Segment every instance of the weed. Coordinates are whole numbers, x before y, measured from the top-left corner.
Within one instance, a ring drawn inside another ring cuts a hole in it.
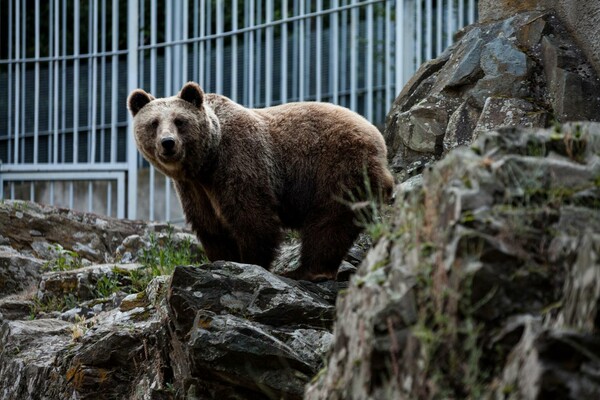
[[[44,313],[52,312],[54,311],[63,312],[70,309],[75,307],[79,302],[76,296],[72,294],[68,294],[64,296],[50,296],[43,300],[36,297],[34,298],[30,307],[30,319],[35,319],[39,313]]]
[[[119,281],[116,277],[110,277],[104,274],[96,283],[96,290],[97,296],[102,298],[109,297],[114,293],[118,292],[121,288],[121,285]]]
[[[44,266],[45,269],[52,271],[67,271],[80,268],[83,266],[81,258],[77,252],[69,250],[64,248],[59,244],[55,244],[54,246],[50,246],[48,250],[54,251],[58,256],[53,260],[47,261]]]
[[[146,248],[142,250],[140,261],[144,266],[143,270],[130,272],[131,284],[132,288],[139,291],[144,290],[147,285],[153,277],[164,275],[170,275],[176,266],[181,265],[189,265],[197,261],[192,253],[191,245],[191,241],[188,237],[179,243],[175,242],[173,236],[173,229],[170,225],[167,231],[167,235],[163,237],[157,237],[154,233],[150,233],[150,245]],[[207,261],[203,259],[202,262]]]

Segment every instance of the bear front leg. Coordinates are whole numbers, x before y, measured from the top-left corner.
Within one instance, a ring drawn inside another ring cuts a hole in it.
[[[291,278],[301,280],[317,281],[326,280],[335,280],[340,264],[362,229],[354,223],[354,214],[348,210],[332,216],[327,213],[312,215],[301,230],[301,260],[300,267],[287,276]]]
[[[214,234],[202,232],[197,232],[198,236],[208,259],[212,262],[219,260],[223,260],[237,262],[241,262],[241,258],[239,252],[239,247],[235,239],[229,233]]]
[[[206,192],[202,186],[190,181],[174,181],[187,221],[195,232],[202,245],[207,258],[212,262],[220,260],[239,262],[241,261],[238,245],[230,230],[226,227],[218,216]]]
[[[272,210],[276,207],[269,207],[265,201],[247,201],[244,203],[238,203],[234,206],[233,204],[224,208],[234,237],[237,243],[241,262],[243,263],[259,265],[268,270],[275,257],[277,249],[283,238],[283,233],[281,229],[281,223],[277,214]],[[238,204],[245,204],[241,206]]]

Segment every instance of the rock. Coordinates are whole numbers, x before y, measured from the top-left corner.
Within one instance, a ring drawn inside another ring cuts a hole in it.
[[[347,289],[338,299],[332,350],[324,370],[307,386],[306,399],[423,398],[496,398],[523,399],[558,398],[596,398],[600,392],[598,380],[600,280],[598,258],[600,251],[600,189],[600,123],[573,123],[545,130],[507,128],[481,133],[471,146],[454,149],[422,174],[400,185],[389,228],[367,255]]]
[[[31,315],[31,311],[33,304],[31,301],[17,298],[11,296],[0,299],[0,315],[2,315],[1,321],[3,317],[6,320],[16,320],[25,319]]]
[[[545,126],[548,118],[546,111],[542,109],[538,109],[535,105],[523,99],[511,98],[487,97],[479,119],[476,125],[472,131],[472,135],[477,136],[478,133],[495,129],[506,127],[512,127],[516,126],[528,128]],[[468,139],[458,144],[466,144],[471,142]],[[459,125],[466,126],[464,122]]]
[[[597,335],[593,335],[571,331],[557,331],[542,329],[540,322],[535,320],[526,324],[521,339],[509,356],[501,378],[496,385],[497,389],[495,395],[505,399],[534,399],[545,398],[580,399],[597,398],[600,394],[600,388],[597,383],[598,365],[598,355],[600,355],[600,340]]]
[[[481,132],[506,127],[545,127],[552,122],[562,123],[579,120],[597,121],[600,117],[600,91],[598,75],[561,22],[552,12],[534,11],[523,11],[499,21],[492,20],[466,28],[459,36],[458,41],[437,59],[422,66],[396,99],[387,117],[384,133],[391,167],[402,181],[422,172],[424,168],[456,146],[470,144]]]
[[[600,80],[589,63],[582,61],[582,51],[569,42],[555,37],[545,36],[542,40],[542,58],[544,62],[544,71],[546,76],[552,106],[559,121],[579,120],[587,120],[600,121],[598,110],[600,106]]]
[[[53,319],[46,319],[23,321],[4,321],[0,328],[0,385],[2,398],[37,399],[42,394],[50,398],[75,398],[86,399],[109,398],[129,398],[133,399],[152,398],[168,394],[170,381],[166,334],[161,318],[159,302],[143,307],[138,307],[123,313],[117,309],[99,314],[92,320],[74,323]],[[166,292],[164,285],[160,297],[164,299]]]
[[[45,262],[36,258],[22,255],[11,249],[9,250],[0,250],[0,297],[20,292],[26,290],[30,290],[34,288],[39,280],[40,276],[40,271]]]
[[[137,221],[120,220],[88,213],[83,213],[61,208],[46,206],[30,202],[6,200],[0,207],[0,235],[9,240],[11,247],[21,252],[28,252],[32,255],[38,254],[34,243],[40,241],[44,242],[42,246],[44,251],[49,247],[45,244],[60,244],[63,248],[77,253],[83,258],[96,262],[107,262],[112,261],[106,256],[113,255],[117,247],[126,237],[143,230],[145,223]],[[46,256],[43,251],[40,256]]]
[[[103,297],[112,293],[120,286],[125,286],[131,283],[130,278],[132,273],[143,270],[144,266],[140,264],[99,264],[88,267],[79,268],[74,270],[50,272],[44,274],[39,285],[38,298],[43,301],[52,298],[62,297],[66,295],[72,295],[79,300],[87,300],[99,297]]]
[[[217,262],[197,268],[177,267],[173,275],[168,298],[169,311],[176,335],[172,338],[173,358],[178,365],[174,367],[176,381],[184,383],[183,392],[188,393],[191,389],[199,396],[249,398],[265,396],[269,394],[287,398],[301,398],[304,386],[319,369],[322,357],[329,347],[332,335],[326,328],[332,324],[333,310],[332,303],[317,295],[324,290],[309,282],[298,282],[274,275],[260,267],[229,262]],[[226,396],[223,388],[230,386]],[[304,290],[305,286],[312,286],[310,291]]]

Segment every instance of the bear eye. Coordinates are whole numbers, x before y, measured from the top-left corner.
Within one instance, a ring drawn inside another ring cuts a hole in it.
[[[151,122],[151,125],[153,129],[157,129],[159,124],[159,121],[156,119]]]
[[[185,125],[185,120],[178,118],[177,117],[174,121],[174,124],[179,128]]]

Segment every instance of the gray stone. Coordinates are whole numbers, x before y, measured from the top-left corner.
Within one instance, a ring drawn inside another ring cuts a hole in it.
[[[598,336],[600,281],[598,261],[600,230],[600,192],[597,188],[600,171],[600,123],[580,123],[544,130],[509,128],[483,133],[469,146],[455,149],[425,171],[421,178],[401,184],[388,231],[367,255],[345,293],[340,295],[332,351],[325,370],[307,387],[306,399],[416,398],[498,398],[521,399],[561,398],[596,398],[600,392],[597,376],[600,347]]]
[[[457,87],[472,83],[483,71],[480,65],[480,59],[484,43],[482,39],[473,34],[477,31],[473,30],[470,34],[475,37],[470,41],[465,37],[465,45],[460,47],[452,57],[457,59],[450,77],[446,82],[446,87],[449,88]]]
[[[475,127],[472,132],[476,135],[481,132],[506,127],[520,127],[529,128],[546,126],[548,118],[547,113],[543,110],[539,109],[529,102],[522,99],[495,97],[488,97]]]
[[[169,312],[175,331],[173,357],[181,365],[174,367],[176,379],[183,383],[183,392],[202,389],[203,395],[212,396],[221,391],[221,385],[230,385],[229,395],[244,398],[262,397],[269,393],[286,398],[301,398],[304,386],[319,369],[324,353],[329,349],[331,334],[326,328],[332,324],[334,295],[328,298],[327,290],[311,282],[298,282],[274,275],[260,267],[229,262],[217,262],[197,268],[177,266],[172,278],[167,299]]]
[[[460,105],[450,117],[443,140],[445,152],[460,145],[466,145],[471,143],[473,139],[473,133],[481,112],[476,108],[470,105],[468,99]]]
[[[31,257],[25,256],[11,250],[12,251],[0,251],[0,297],[21,292],[21,291],[34,289],[38,282],[40,277],[40,271],[44,264],[44,261]]]
[[[548,82],[552,105],[557,118],[561,121],[591,120],[600,121],[599,111],[600,107],[600,81],[589,63],[582,61],[580,51],[572,45],[546,36],[542,41],[544,69]]]
[[[79,300],[87,300],[99,297],[98,287],[101,280],[117,286],[125,286],[130,283],[130,276],[132,272],[138,271],[142,271],[144,267],[142,264],[100,264],[87,267],[66,271],[47,272],[43,275],[39,284],[39,288],[37,296],[41,301],[45,301],[51,298],[59,298],[70,294]]]
[[[485,76],[477,82],[474,88],[468,92],[481,108],[488,97],[493,96],[518,97],[527,97],[530,91],[527,79],[530,73],[532,63],[528,56],[517,48],[514,43],[503,37],[500,37],[484,45],[481,55],[480,63]]]

